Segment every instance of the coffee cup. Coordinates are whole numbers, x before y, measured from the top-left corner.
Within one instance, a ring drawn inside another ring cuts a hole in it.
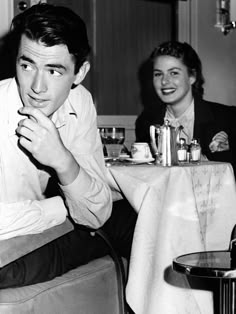
[[[148,159],[152,157],[149,145],[147,144],[149,143],[141,142],[136,142],[131,145],[131,157],[134,159]]]

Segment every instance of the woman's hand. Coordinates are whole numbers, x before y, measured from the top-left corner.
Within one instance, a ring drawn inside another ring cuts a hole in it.
[[[215,135],[212,139],[212,141],[209,145],[209,149],[210,149],[212,153],[217,152],[225,151],[229,150],[229,146],[228,135],[223,131],[221,131]]]

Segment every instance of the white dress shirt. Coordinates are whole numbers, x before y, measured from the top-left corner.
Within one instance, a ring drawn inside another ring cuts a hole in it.
[[[18,146],[18,137],[15,132],[19,121],[24,117],[18,113],[18,109],[22,107],[22,104],[15,79],[8,79],[0,82],[0,239],[4,239],[18,235],[41,232],[46,229],[63,222],[69,212],[75,222],[95,228],[100,227],[111,214],[112,202],[111,191],[105,180],[105,167],[100,137],[97,128],[97,117],[91,94],[81,85],[72,90],[64,104],[54,113],[52,118],[64,144],[72,152],[80,167],[79,175],[70,185],[60,186],[64,198],[58,196],[47,199],[44,194],[50,175],[45,167],[36,161]]]
[[[184,128],[181,133],[181,137],[185,139],[187,144],[190,144],[193,138],[194,120],[194,100],[193,100],[190,105],[182,114],[182,115],[177,118],[176,118],[171,110],[171,105],[166,107],[168,108],[166,110],[165,119],[169,120],[171,125],[176,128],[180,126],[183,126]]]

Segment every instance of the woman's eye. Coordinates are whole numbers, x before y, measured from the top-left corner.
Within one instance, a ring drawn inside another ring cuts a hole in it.
[[[171,76],[176,76],[180,73],[176,71],[172,71],[171,74]]]
[[[154,72],[154,77],[161,77],[162,74],[159,72]]]

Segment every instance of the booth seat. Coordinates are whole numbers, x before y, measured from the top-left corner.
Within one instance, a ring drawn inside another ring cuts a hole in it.
[[[17,288],[4,289],[0,291],[0,313],[3,314],[87,314],[120,314],[119,302],[119,298],[115,265],[111,257],[107,256],[95,260],[83,266],[81,266],[65,274],[50,281],[25,287]]]
[[[97,259],[66,273],[47,282],[16,288],[0,289],[0,314],[83,314],[118,314],[125,313],[124,306],[124,296],[122,270],[120,268],[120,261],[117,262],[117,257],[111,247],[111,256],[107,256]],[[17,237],[7,240],[0,241],[0,268],[13,260],[22,256],[42,245],[67,232],[71,231],[74,228],[68,220],[64,224],[50,229],[41,234]]]

